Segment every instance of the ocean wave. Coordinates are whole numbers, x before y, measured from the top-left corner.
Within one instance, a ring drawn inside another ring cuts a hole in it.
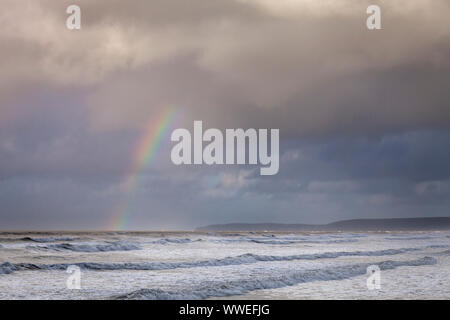
[[[10,238],[0,238],[0,242],[30,242],[45,243],[52,242],[65,241],[69,241],[67,242],[78,240],[78,239],[70,237],[42,237],[38,238],[30,237],[26,236],[28,237]]]
[[[340,238],[347,238],[351,237],[356,238],[367,238],[368,236],[367,234],[353,233],[344,233],[340,234],[330,234],[326,235],[329,237]]]
[[[17,270],[14,265],[8,262],[0,264],[0,274],[9,274]]]
[[[103,244],[71,244],[69,243],[53,244],[38,246],[27,246],[27,249],[48,250],[63,251],[65,250],[79,252],[96,252],[117,251],[121,251],[140,250],[141,248],[134,244],[118,241],[116,242],[107,242]]]
[[[446,250],[444,251],[438,252],[435,254],[442,255],[450,255],[450,250]]]
[[[267,277],[255,277],[231,281],[209,281],[189,290],[170,291],[166,291],[159,289],[142,289],[111,298],[128,300],[133,299],[142,300],[195,299],[205,299],[215,297],[242,295],[255,290],[280,288],[313,281],[321,281],[340,280],[347,279],[366,274],[368,267],[376,263],[366,263],[364,264],[358,264],[342,266],[337,266],[325,268],[302,271],[292,271],[279,276]],[[375,264],[382,270],[387,270],[405,266],[416,266],[433,265],[437,263],[437,260],[431,257],[425,257],[420,259],[407,261],[383,261]]]
[[[387,237],[384,239],[389,240],[424,240],[433,239],[433,237],[429,236],[416,236],[412,237]]]
[[[434,249],[445,248],[450,247],[450,245],[442,245],[436,244],[438,245],[431,245],[424,247],[427,248]]]
[[[246,236],[233,239],[211,239],[210,242],[223,243],[232,243],[249,242],[261,244],[281,245],[302,243],[309,244],[307,243],[318,244],[346,243],[357,242],[359,238],[363,238],[365,235],[355,234],[342,234],[314,235],[307,236],[289,235],[283,235],[281,236],[273,234],[269,234],[265,235],[264,234],[257,237],[252,236],[250,237]]]
[[[253,242],[271,244],[279,244],[302,243],[302,242],[309,243],[336,243],[355,242],[359,239],[369,237],[366,235],[356,233],[334,234],[323,234],[301,235],[288,234],[286,235],[279,235],[270,233],[268,234],[259,234],[257,237],[253,236],[245,236],[241,234],[227,234],[226,236],[231,237],[239,237],[237,238],[227,239],[224,235],[220,235],[221,239],[212,239],[209,241],[216,242]],[[254,231],[249,233],[257,235]],[[211,236],[218,236],[214,234],[208,234]]]
[[[281,239],[271,238],[270,239],[264,238],[244,238],[240,239],[215,239],[210,241],[220,243],[229,243],[244,242],[248,242],[260,244],[280,245],[297,244],[323,244],[344,243],[350,243],[357,242],[357,239],[332,239],[328,240],[296,239],[285,239],[279,238]]]
[[[236,265],[249,264],[261,262],[270,262],[285,261],[304,260],[331,259],[346,256],[387,256],[400,254],[408,252],[420,250],[420,248],[403,248],[399,249],[391,249],[372,251],[353,251],[329,252],[310,254],[305,254],[284,256],[258,255],[249,253],[237,256],[227,257],[219,259],[212,259],[200,261],[172,262],[148,262],[126,263],[98,263],[86,262],[67,264],[43,264],[19,263],[14,265],[14,271],[21,270],[65,270],[70,265],[78,265],[81,269],[102,271],[114,270],[165,270],[183,268],[208,267],[215,267]]]
[[[29,241],[41,243],[55,242],[62,241],[73,241],[77,240],[75,238],[67,237],[44,237],[40,238],[25,237],[20,239],[20,240],[25,241]]]
[[[195,240],[194,240],[187,238],[165,238],[154,241],[153,241],[150,243],[157,244],[168,244],[173,243],[178,244],[182,244],[194,242],[201,241],[201,239]]]
[[[248,241],[260,244],[269,244],[280,245],[287,244],[306,243],[323,244],[340,243],[344,243],[357,242],[357,240],[355,239],[348,239],[328,240],[270,240],[250,239]]]

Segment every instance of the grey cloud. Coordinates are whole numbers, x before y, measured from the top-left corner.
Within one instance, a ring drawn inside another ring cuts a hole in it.
[[[215,126],[238,126],[280,127],[284,132],[304,135],[330,133],[343,131],[356,132],[389,128],[400,129],[449,124],[449,97],[446,89],[449,85],[449,4],[445,1],[434,1],[433,11],[423,12],[424,1],[400,1],[393,4],[383,2],[384,28],[381,32],[369,32],[364,28],[365,8],[369,1],[356,5],[349,1],[338,4],[328,2],[321,5],[314,2],[307,3],[238,1],[194,1],[184,2],[172,1],[132,1],[80,2],[87,25],[79,32],[68,32],[64,27],[64,4],[51,1],[28,2],[29,10],[12,1],[5,23],[17,23],[18,29],[4,28],[0,36],[12,49],[2,52],[4,74],[20,87],[27,81],[85,87],[93,86],[88,103],[93,116],[93,126],[114,130],[118,127],[134,127],[137,119],[149,117],[164,104],[174,104],[183,108],[186,119],[205,117]],[[49,32],[36,32],[43,29]]]

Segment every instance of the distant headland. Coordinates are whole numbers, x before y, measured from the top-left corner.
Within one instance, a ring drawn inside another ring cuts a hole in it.
[[[235,223],[210,225],[197,228],[196,231],[411,231],[450,230],[450,217],[424,217],[422,218],[403,218],[381,219],[364,219],[344,220],[326,224],[312,225],[314,224],[290,224],[268,223]]]

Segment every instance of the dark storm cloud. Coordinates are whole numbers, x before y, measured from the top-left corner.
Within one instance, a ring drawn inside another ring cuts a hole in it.
[[[380,2],[383,8],[383,31],[371,32],[365,28],[366,8],[372,1],[317,2],[313,1],[258,1],[198,0],[186,2],[178,1],[135,1],[128,3],[121,1],[81,1],[85,25],[81,32],[70,32],[64,28],[65,2],[43,1],[8,2],[8,14],[2,16],[6,28],[1,31],[0,37],[8,49],[2,52],[2,83],[8,83],[8,92],[15,94],[29,82],[92,89],[87,104],[94,120],[91,126],[108,130],[139,125],[163,104],[174,104],[185,109],[186,118],[207,117],[215,127],[250,126],[278,127],[284,131],[302,135],[352,131],[380,130],[449,124],[448,103],[450,36],[448,17],[449,5],[447,1],[435,1],[431,9],[424,12],[425,0]]]
[[[450,182],[450,90],[450,5],[448,1],[405,0],[391,1],[230,0],[80,1],[83,23],[81,31],[69,32],[65,27],[67,1],[8,1],[0,15],[0,113],[0,199],[3,209],[0,216],[2,228],[99,228],[123,201],[132,202],[129,228],[184,228],[208,223],[241,221],[320,222],[357,217],[448,215]],[[148,121],[169,105],[176,107],[176,119],[171,126],[191,129],[193,120],[203,120],[207,128],[279,128],[281,135],[281,161],[279,175],[262,178],[254,166],[175,167],[170,161],[170,142],[166,139],[132,195],[124,195],[123,191],[137,145]],[[366,7],[376,3],[382,7],[382,30],[368,31],[365,27]]]
[[[94,135],[89,133],[89,121],[86,117],[86,111],[79,108],[81,101],[80,97],[81,93],[57,92],[47,91],[40,92],[26,98],[16,100],[14,107],[15,111],[22,115],[13,121],[4,124],[0,129],[1,142],[0,147],[0,180],[18,176],[23,177],[60,177],[84,180],[101,183],[105,181],[116,181],[123,172],[129,161],[128,153],[130,152],[136,139],[136,133],[129,130]],[[34,106],[29,110],[30,105]]]

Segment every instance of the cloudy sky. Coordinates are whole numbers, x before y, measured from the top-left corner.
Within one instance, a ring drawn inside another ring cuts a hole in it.
[[[325,223],[343,219],[434,216],[450,216],[450,2],[445,0],[150,0],[57,1],[53,0],[1,0],[0,25],[0,229],[188,229],[212,223],[248,222]],[[170,130],[183,127],[192,130],[193,120],[203,120],[204,126],[218,128],[280,128],[280,172],[274,176],[259,176],[259,166],[174,166],[170,159]],[[141,172],[134,188],[127,188],[136,152],[149,125],[167,108],[174,108],[175,116],[153,157]],[[82,8],[82,27],[80,31],[66,29],[66,7],[74,2]],[[367,30],[365,9],[372,4],[380,5],[382,12],[382,30]]]

